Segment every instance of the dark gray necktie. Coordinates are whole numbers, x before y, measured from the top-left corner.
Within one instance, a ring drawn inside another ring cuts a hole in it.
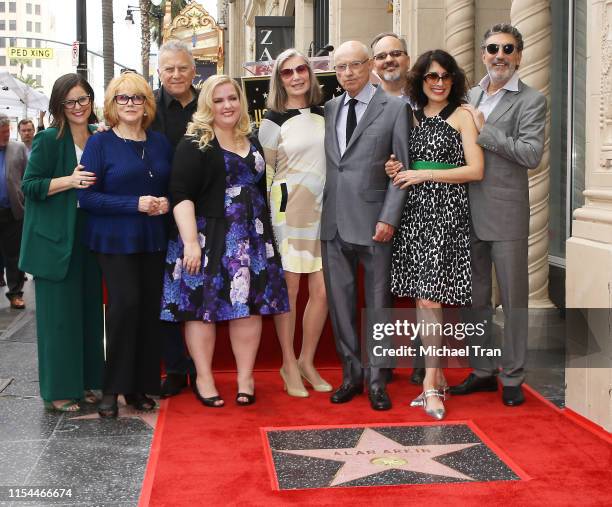
[[[349,142],[357,124],[357,121],[355,107],[359,100],[353,98],[349,100],[349,106],[346,123],[346,146],[348,146]]]

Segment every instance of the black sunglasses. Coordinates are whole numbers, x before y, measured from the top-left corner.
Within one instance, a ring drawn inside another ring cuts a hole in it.
[[[505,55],[509,55],[513,53],[515,49],[515,45],[511,43],[502,45],[498,44],[492,43],[485,46],[484,47],[489,54],[494,55],[498,54],[500,47],[501,47]]]

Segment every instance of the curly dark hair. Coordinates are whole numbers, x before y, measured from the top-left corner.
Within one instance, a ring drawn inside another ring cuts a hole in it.
[[[454,57],[444,50],[438,49],[428,51],[419,56],[407,75],[406,94],[410,99],[413,105],[422,110],[429,100],[423,91],[423,86],[424,76],[427,72],[432,62],[436,62],[452,75],[452,86],[448,98],[449,103],[454,104],[458,106],[467,102],[466,97],[468,85],[464,71],[458,65]]]

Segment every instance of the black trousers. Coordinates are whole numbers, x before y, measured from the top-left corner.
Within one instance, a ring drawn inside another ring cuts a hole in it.
[[[98,258],[108,291],[108,297],[106,309],[106,354],[104,384],[104,393],[117,393],[126,394],[139,393],[158,394],[160,389],[161,333],[160,308],[165,252],[124,254],[98,254]]]
[[[24,273],[18,269],[18,265],[23,222],[14,218],[10,209],[0,208],[0,253],[4,260],[4,265],[6,269],[6,278],[8,290],[6,294],[7,298],[23,295]]]

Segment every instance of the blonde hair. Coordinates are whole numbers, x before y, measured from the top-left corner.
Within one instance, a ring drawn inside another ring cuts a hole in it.
[[[295,48],[291,48],[282,52],[276,59],[272,72],[269,88],[269,92],[266,103],[266,107],[273,111],[281,113],[286,112],[286,105],[288,98],[280,73],[281,67],[288,59],[296,56],[302,58],[307,66],[310,80],[310,88],[307,94],[307,107],[320,104],[322,100],[323,96],[318,80],[307,57]]]
[[[236,139],[248,136],[252,130],[249,117],[247,103],[244,93],[238,83],[233,79],[226,75],[213,75],[206,80],[201,89],[198,100],[197,109],[193,115],[192,120],[187,126],[186,135],[193,138],[193,140],[198,142],[200,149],[206,148],[215,137],[213,125],[214,124],[213,95],[215,89],[219,86],[225,84],[232,84],[239,98],[240,104],[240,116],[234,127],[234,136]]]
[[[125,72],[111,80],[105,92],[104,105],[104,115],[107,122],[110,127],[116,126],[119,122],[117,107],[114,98],[118,91],[121,87],[134,94],[145,96],[144,109],[145,114],[142,120],[142,128],[146,130],[154,120],[156,111],[156,103],[151,89],[146,80],[140,75],[134,72]]]

